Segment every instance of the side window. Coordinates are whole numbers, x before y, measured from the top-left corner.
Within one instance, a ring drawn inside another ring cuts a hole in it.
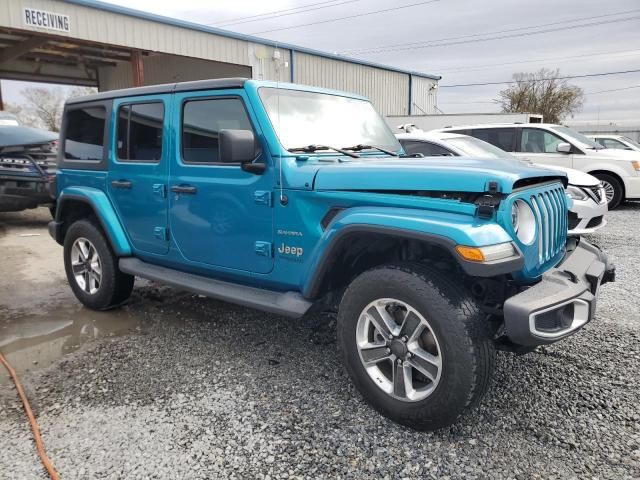
[[[119,160],[126,161],[148,161],[155,162],[159,161],[162,155],[162,137],[164,117],[164,106],[162,102],[152,102],[122,105],[118,108],[117,127],[117,155]]]
[[[400,141],[407,155],[420,154],[424,155],[425,157],[430,156],[455,156],[455,154],[447,149],[431,142],[423,141],[400,140]]]
[[[70,110],[66,112],[66,124],[64,144],[64,158],[70,160],[99,161],[103,160],[106,109],[103,107],[84,107]]]
[[[600,139],[600,143],[606,148],[613,149],[627,149],[628,147],[623,143],[617,140],[613,139]]]
[[[182,132],[182,158],[185,163],[217,163],[219,158],[218,132],[223,129],[233,129],[252,130],[251,123],[242,101],[237,98],[222,98],[218,99],[188,100],[183,107]]]
[[[522,131],[520,151],[528,153],[557,153],[557,145],[560,143],[566,143],[566,141],[554,134],[545,130],[528,128],[523,128]]]
[[[483,129],[473,129],[471,135],[472,136],[491,144],[505,151],[510,152],[514,152],[515,128],[485,128]]]

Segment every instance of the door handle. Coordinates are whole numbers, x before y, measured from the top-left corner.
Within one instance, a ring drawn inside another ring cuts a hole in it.
[[[193,186],[187,185],[176,185],[171,187],[171,191],[175,193],[194,194],[197,192],[197,188]]]
[[[116,180],[111,182],[111,184],[113,188],[126,189],[131,189],[132,187],[132,182],[127,180]]]

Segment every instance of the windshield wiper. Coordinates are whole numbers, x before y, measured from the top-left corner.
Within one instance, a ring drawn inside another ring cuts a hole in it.
[[[293,153],[294,152],[315,153],[313,152],[324,150],[333,150],[347,156],[354,158],[360,158],[360,156],[352,152],[350,152],[344,149],[329,146],[321,145],[307,145],[309,146],[289,148],[288,151]]]
[[[352,147],[345,147],[344,150],[359,151],[370,149],[374,149],[389,155],[399,157],[400,155],[396,152],[379,147],[377,146],[360,144]]]

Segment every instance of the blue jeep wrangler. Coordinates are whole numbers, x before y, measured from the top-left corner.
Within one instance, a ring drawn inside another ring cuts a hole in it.
[[[419,158],[404,156],[399,143],[367,99],[355,95],[303,86],[238,79],[221,79],[113,91],[67,101],[60,138],[57,217],[50,225],[51,236],[63,246],[67,280],[79,300],[90,309],[108,309],[123,303],[132,291],[135,275],[219,299],[295,318],[321,309],[338,311],[338,344],[348,373],[366,401],[389,418],[417,429],[436,429],[450,424],[484,395],[492,373],[496,348],[522,353],[568,336],[593,319],[599,285],[613,279],[614,271],[603,252],[583,240],[567,240],[566,176],[527,164],[445,157]]]

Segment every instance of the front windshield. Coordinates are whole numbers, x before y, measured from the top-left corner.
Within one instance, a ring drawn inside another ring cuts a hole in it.
[[[640,143],[637,142],[626,136],[623,136],[622,139],[633,146],[640,148]]]
[[[400,145],[384,121],[368,101],[335,95],[293,90],[261,87],[259,94],[272,124],[281,143],[286,149],[290,149],[314,145],[323,145],[340,148],[344,148],[360,145],[378,146],[395,151],[400,151]]]
[[[444,139],[444,141],[461,150],[466,156],[483,159],[488,158],[492,159],[493,158],[515,160],[515,157],[503,150],[488,143],[474,137],[466,136],[461,136],[452,138]]]
[[[576,142],[582,143],[586,148],[599,150],[605,148],[593,140],[581,134],[570,128],[563,126],[555,126],[550,128],[557,132],[562,134],[567,137]]]

